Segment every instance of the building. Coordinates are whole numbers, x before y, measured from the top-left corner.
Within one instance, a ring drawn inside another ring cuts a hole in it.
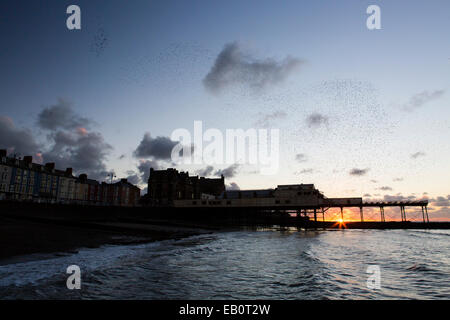
[[[26,156],[22,159],[7,156],[6,150],[0,150],[0,200],[8,200],[38,202],[70,204],[95,205],[136,206],[140,196],[140,189],[123,179],[120,181],[112,184],[108,184],[104,182],[100,183],[97,180],[89,179],[86,174],[80,174],[79,177],[74,177],[72,167],[65,170],[59,170],[55,168],[55,163],[47,163],[44,165],[33,163],[31,156]]]
[[[148,182],[148,198],[151,205],[166,205],[173,204],[173,201],[183,199],[199,199],[207,197],[214,198],[218,196],[225,191],[224,177],[213,179],[215,178],[207,178],[196,176],[189,176],[189,172],[179,172],[173,168],[169,168],[165,170],[155,170],[151,167]]]
[[[231,190],[225,191],[219,196],[214,199],[189,200],[185,199],[181,199],[174,202],[174,206],[179,207],[219,207],[243,207],[254,208],[263,207],[275,209],[279,208],[310,207],[312,208],[319,207],[326,202],[324,195],[312,184],[295,184],[291,185],[278,185],[276,189],[253,190]],[[362,203],[362,198],[354,198],[359,199]]]

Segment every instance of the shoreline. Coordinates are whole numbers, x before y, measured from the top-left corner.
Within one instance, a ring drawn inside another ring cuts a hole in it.
[[[0,203],[0,265],[8,264],[21,261],[23,256],[29,256],[35,254],[56,254],[75,251],[81,248],[97,248],[103,245],[124,245],[146,243],[157,241],[183,238],[191,236],[244,228],[287,227],[316,230],[361,229],[450,229],[450,222],[431,222],[426,224],[415,222],[347,222],[341,225],[335,222],[319,222],[300,220],[294,217],[274,216],[261,215],[250,212],[234,212],[178,210],[172,208],[120,207],[91,207],[41,204],[17,203]]]
[[[81,248],[96,248],[106,245],[126,245],[146,243],[165,240],[180,239],[196,235],[211,233],[215,230],[207,229],[196,229],[182,226],[152,225],[148,224],[141,226],[133,224],[119,222],[101,223],[91,223],[81,226],[76,223],[53,221],[37,222],[22,218],[18,219],[0,217],[0,241],[2,245],[0,249],[0,266],[10,264],[30,261],[42,258],[73,253],[77,253]]]

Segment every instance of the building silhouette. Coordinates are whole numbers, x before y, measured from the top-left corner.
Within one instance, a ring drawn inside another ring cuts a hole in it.
[[[151,167],[148,182],[148,199],[152,205],[172,205],[175,200],[186,199],[214,198],[220,196],[225,190],[225,184],[223,175],[219,178],[208,178],[196,176],[189,176],[189,172],[180,172],[173,168],[169,168],[165,170],[155,170]]]
[[[63,171],[55,168],[55,163],[47,163],[43,165],[32,162],[32,156],[26,156],[21,159],[14,157],[7,157],[7,150],[0,150],[0,200],[7,200],[54,203],[94,205],[133,206],[137,205],[140,197],[140,189],[129,182],[125,179],[110,184],[92,179],[88,179],[87,174],[80,174],[78,177],[74,176],[72,168],[68,168]]]

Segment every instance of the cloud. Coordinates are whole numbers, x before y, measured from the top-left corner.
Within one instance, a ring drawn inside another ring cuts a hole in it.
[[[273,59],[258,60],[247,53],[242,52],[241,48],[237,42],[233,42],[225,45],[217,57],[214,64],[209,72],[202,81],[206,89],[213,93],[218,93],[228,87],[235,85],[244,85],[253,90],[261,90],[266,88],[271,85],[275,85],[282,82],[301,64],[301,60],[292,57],[288,57],[283,60],[278,62]]]
[[[151,137],[150,133],[146,132],[142,140],[134,152],[134,156],[138,158],[152,158],[158,160],[167,160],[171,159],[172,149],[179,143],[174,141],[167,137],[159,136],[155,138]]]
[[[126,173],[130,174],[127,176],[127,181],[131,183],[132,184],[136,185],[140,184],[141,180],[141,178],[133,171],[129,171]]]
[[[214,171],[214,167],[212,166],[207,166],[206,168],[200,169],[196,171],[197,174],[201,176],[207,177],[211,175],[212,175],[213,171]]]
[[[215,172],[216,177],[217,176],[221,176],[222,175],[226,178],[231,178],[235,176],[236,175],[239,168],[239,166],[238,164],[234,164],[224,169],[220,169]]]
[[[403,110],[411,112],[412,111],[421,107],[429,102],[430,102],[439,98],[445,93],[445,90],[436,90],[431,92],[427,91],[424,91],[420,93],[413,95],[407,103],[403,105]]]
[[[450,207],[450,195],[446,197],[442,196],[438,196],[437,198],[435,198],[429,200],[431,205],[433,206],[440,207]]]
[[[373,183],[378,183],[378,181],[373,179],[369,181]]]
[[[9,153],[17,153],[22,156],[26,155],[35,154],[39,152],[41,148],[38,142],[35,141],[33,133],[30,130],[17,128],[9,117],[4,116],[0,116],[0,149],[6,148]]]
[[[394,178],[393,181],[395,182],[399,182],[404,180],[404,178],[400,177],[396,178]]]
[[[366,173],[370,170],[369,168],[363,169],[354,168],[350,170],[349,174],[355,176],[362,176],[366,174],[368,174]]]
[[[423,152],[419,151],[420,152],[417,152],[413,154],[411,154],[411,158],[416,159],[419,157],[421,157],[427,155]]]
[[[387,186],[383,186],[377,189],[380,189],[378,190],[387,191],[392,191],[393,189],[391,187]]]
[[[266,128],[271,126],[273,121],[280,120],[286,118],[287,115],[286,112],[279,110],[280,111],[275,111],[272,113],[265,114],[261,113],[258,114],[259,119],[255,122],[255,126],[258,127],[262,127]]]
[[[60,98],[57,103],[57,104],[47,107],[38,114],[37,123],[39,127],[43,129],[52,131],[60,129],[73,129],[81,127],[84,128],[88,128],[94,123],[87,118],[77,115],[72,109],[70,103]]]
[[[231,191],[236,190],[240,190],[240,188],[235,182],[231,182],[231,183],[226,185],[226,190],[230,190]]]
[[[70,104],[63,99],[59,99],[57,104],[44,108],[37,116],[37,126],[47,132],[47,142],[48,148],[42,152],[42,157],[45,162],[55,162],[57,168],[63,168],[72,167],[76,173],[86,173],[91,178],[101,180],[105,178],[108,173],[106,166],[106,162],[109,152],[114,148],[105,141],[101,133],[97,132],[92,132],[88,130],[95,122],[74,112]]]
[[[371,194],[367,194],[367,193],[362,196],[364,197],[371,197]]]
[[[295,160],[298,162],[305,162],[307,161],[307,157],[306,154],[300,153],[295,156]]]
[[[150,160],[140,160],[138,165],[137,168],[141,175],[140,178],[141,178],[141,182],[145,184],[146,182],[147,184],[150,172],[150,168],[152,168],[156,170],[160,170],[160,166],[158,162]]]
[[[417,200],[416,196],[412,195],[406,197],[400,194],[396,194],[398,195],[384,195],[383,200],[389,202],[406,201],[408,201]]]
[[[313,168],[306,168],[308,169],[303,169],[300,171],[295,174],[311,174],[315,171],[314,170]]]
[[[328,122],[328,117],[319,113],[313,113],[307,117],[306,120],[308,127],[312,128],[316,128],[321,126],[322,125],[326,125]]]
[[[57,131],[48,135],[48,140],[53,141],[53,145],[49,151],[43,152],[43,158],[45,162],[55,162],[57,167],[62,168],[71,167],[77,172],[87,173],[93,179],[101,179],[105,178],[107,174],[105,162],[112,146],[105,142],[102,135],[97,132],[91,132],[84,134],[77,132],[61,131]]]

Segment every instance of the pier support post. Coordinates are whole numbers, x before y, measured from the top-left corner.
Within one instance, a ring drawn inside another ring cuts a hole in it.
[[[382,206],[380,206],[380,210],[381,222],[385,222],[384,209],[384,207]]]
[[[314,209],[314,221],[317,222],[317,216],[316,209]]]
[[[401,216],[401,221],[404,222],[405,221],[404,214],[404,207],[402,206],[400,206]]]
[[[323,207],[322,209],[322,219],[324,223],[325,221],[324,212],[325,214],[325,212]]]
[[[428,224],[429,222],[429,216],[428,215],[427,206],[425,206],[425,210],[427,221]]]
[[[423,220],[424,224],[426,222],[425,217],[424,206],[420,207],[422,208],[422,212]]]
[[[341,216],[342,222],[344,220],[343,211],[343,207],[340,207],[341,212]]]
[[[364,222],[363,213],[363,207],[360,207],[360,212],[361,222]]]

